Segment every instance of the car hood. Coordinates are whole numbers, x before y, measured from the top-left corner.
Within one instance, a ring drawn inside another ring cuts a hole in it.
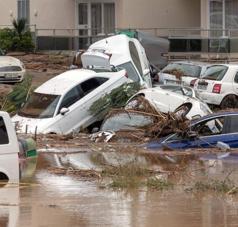
[[[12,117],[12,121],[16,128],[16,131],[20,133],[45,133],[47,129],[48,127],[49,129],[49,124],[52,119],[52,118],[39,119],[37,118],[31,118],[23,117],[18,115],[14,115],[16,116]]]
[[[16,66],[20,66],[21,68],[21,63],[19,59],[9,56],[0,56],[0,67],[7,66],[14,66],[12,65]]]

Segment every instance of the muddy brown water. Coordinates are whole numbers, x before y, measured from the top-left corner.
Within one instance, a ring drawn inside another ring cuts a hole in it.
[[[221,156],[212,157],[209,155],[202,157],[203,162],[202,169],[200,163],[192,160],[186,167],[183,173],[175,176],[177,185],[174,189],[159,191],[145,188],[141,188],[130,190],[115,190],[108,188],[99,188],[100,180],[83,180],[70,175],[58,175],[47,172],[47,167],[56,165],[52,162],[56,154],[50,154],[42,153],[39,157],[37,169],[34,177],[28,182],[22,183],[19,185],[10,185],[0,188],[0,227],[28,226],[35,227],[57,227],[80,226],[148,226],[163,226],[180,227],[189,226],[193,227],[202,226],[206,227],[215,226],[238,226],[238,196],[221,193],[201,192],[190,192],[186,191],[184,185],[189,182],[195,182],[196,179],[201,179],[205,177],[217,177],[221,179],[229,174],[232,179],[237,182],[238,177],[236,156],[230,159],[223,160]]]

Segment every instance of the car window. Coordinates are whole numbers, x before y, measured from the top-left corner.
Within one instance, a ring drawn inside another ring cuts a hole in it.
[[[174,75],[181,74],[181,76],[188,76],[192,77],[199,78],[201,73],[201,66],[189,64],[183,63],[170,63],[164,68],[162,70],[163,73],[166,73]]]
[[[0,117],[0,144],[8,144],[9,142],[9,140],[6,128],[4,121],[2,117]]]
[[[132,64],[131,62],[127,62],[127,63],[122,64],[118,66],[118,67],[122,68],[126,70],[129,78],[135,82],[139,82],[140,80],[139,76],[135,68]]]
[[[61,96],[57,95],[45,94],[33,92],[30,96],[23,108],[17,113],[21,116],[22,116],[34,118],[48,118],[53,117],[56,108],[59,100]]]
[[[17,72],[22,71],[22,68],[19,66],[3,66],[5,67],[0,67],[0,72],[8,72],[17,71],[15,72],[19,71]]]
[[[197,136],[207,136],[219,134],[223,133],[224,117],[220,117],[218,118],[209,120],[198,123],[193,126],[192,126],[190,130],[195,132],[199,135]],[[171,135],[166,141],[168,142],[177,141],[178,141],[186,139],[186,140],[190,138],[189,137],[185,137],[178,133]]]
[[[235,76],[234,81],[236,83],[238,83],[238,71]]]
[[[213,80],[217,80],[218,81],[222,80],[224,76],[228,69],[228,67],[226,66],[221,65],[218,65],[214,66],[208,67],[206,71],[204,72],[203,79]]]
[[[205,121],[202,122],[195,125],[191,128],[191,131],[195,131],[200,136],[207,136],[212,135],[221,134],[223,130],[224,118],[225,117],[220,117],[218,118],[212,119]]]
[[[58,112],[60,112],[60,111],[63,107],[67,108],[74,104],[76,102],[84,96],[80,86],[78,85],[77,85],[68,92],[67,92],[62,101]]]
[[[85,95],[86,95],[104,83],[109,79],[107,78],[98,77],[96,78],[92,78],[83,82],[81,85],[81,88],[84,94]]]
[[[225,119],[223,131],[223,133],[233,133],[238,132],[238,116],[236,115],[232,116],[227,116]]]
[[[129,48],[131,56],[131,57],[139,72],[143,77],[143,73],[140,60],[138,52],[135,45],[132,41],[129,41]]]

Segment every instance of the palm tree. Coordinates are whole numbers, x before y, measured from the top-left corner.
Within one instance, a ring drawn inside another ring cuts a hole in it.
[[[26,29],[26,22],[27,22],[25,18],[22,18],[18,19],[13,19],[12,23],[15,31],[21,40],[23,33],[24,35],[24,33]]]

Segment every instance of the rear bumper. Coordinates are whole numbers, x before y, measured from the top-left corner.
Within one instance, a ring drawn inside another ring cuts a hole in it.
[[[209,104],[218,105],[220,105],[223,98],[223,95],[214,93],[206,92],[202,91],[204,92],[198,91],[199,95],[200,98],[205,102]]]

